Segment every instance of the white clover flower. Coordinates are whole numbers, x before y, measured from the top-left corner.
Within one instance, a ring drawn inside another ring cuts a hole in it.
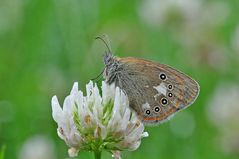
[[[201,1],[197,0],[148,0],[146,1],[142,1],[141,5],[139,7],[139,16],[143,21],[152,26],[160,26],[168,22],[168,21],[175,20],[176,19],[172,19],[172,16],[179,19],[189,21],[193,20],[200,13],[201,5],[202,7]]]
[[[47,137],[40,135],[35,135],[33,136],[32,136],[25,141],[24,142],[20,149],[19,153],[18,154],[18,159],[56,159],[55,148],[54,143],[53,145],[52,140]]]
[[[82,91],[78,90],[78,83],[76,82],[73,86],[70,95],[66,97],[62,109],[60,106],[56,96],[53,96],[52,101],[52,111],[53,119],[57,122],[58,126],[57,132],[60,138],[63,139],[70,148],[68,152],[70,156],[77,156],[78,152],[82,150],[91,151],[98,153],[104,150],[112,152],[113,156],[116,158],[120,158],[120,151],[125,150],[133,151],[137,149],[141,142],[141,138],[148,136],[148,132],[144,132],[144,126],[137,117],[136,114],[129,109],[129,104],[127,96],[119,88],[115,88],[114,85],[109,86],[104,82],[102,82],[102,97],[100,94],[98,87],[91,82],[86,85],[86,96],[83,95]]]
[[[216,145],[222,146],[221,147],[224,152],[224,153],[231,154],[238,154],[239,152],[239,122],[238,124],[239,118],[239,104],[238,106],[239,100],[239,87],[237,83],[233,84],[234,83],[223,83],[217,87],[214,93],[210,98],[206,111],[207,115],[211,122],[215,125],[218,130],[218,135],[216,137],[217,141]]]

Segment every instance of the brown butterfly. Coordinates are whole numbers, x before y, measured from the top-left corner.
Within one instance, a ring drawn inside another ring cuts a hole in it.
[[[121,58],[113,56],[110,49],[105,41],[100,37],[96,37],[103,41],[108,48],[109,52],[105,54],[104,59],[105,68],[104,71],[104,78],[108,84],[114,84],[124,91],[128,97],[131,110],[132,109],[136,112],[144,124],[159,124],[168,119],[178,111],[188,107],[195,101],[199,93],[199,86],[197,82],[188,76],[181,72],[169,66],[147,60],[131,57]]]

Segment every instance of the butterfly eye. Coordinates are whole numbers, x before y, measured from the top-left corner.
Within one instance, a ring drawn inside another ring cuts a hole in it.
[[[161,98],[163,99],[161,101],[162,105],[166,105],[168,102],[169,101],[165,98]]]
[[[167,78],[166,75],[167,74],[161,73],[159,76],[161,80],[165,80]]]
[[[173,89],[173,85],[169,84],[168,87],[169,90],[172,90]]]
[[[168,93],[168,97],[172,97],[174,95],[172,93]]]
[[[150,110],[147,110],[144,112],[148,115],[150,115],[151,111],[150,113]]]
[[[154,109],[154,110],[156,113],[160,112],[161,108],[159,106],[155,106]]]
[[[110,53],[106,53],[104,56],[104,63],[105,65],[109,65],[113,60],[113,55]]]

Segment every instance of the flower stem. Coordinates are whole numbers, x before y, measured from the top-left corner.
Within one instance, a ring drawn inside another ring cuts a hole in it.
[[[95,151],[94,153],[95,159],[101,159],[101,151]]]

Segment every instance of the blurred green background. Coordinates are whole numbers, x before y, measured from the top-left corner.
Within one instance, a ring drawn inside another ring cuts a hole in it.
[[[102,56],[106,48],[101,42],[95,41],[94,37],[105,33],[109,35],[114,55],[122,57],[131,56],[144,58],[167,64],[176,68],[191,76],[198,81],[201,87],[201,92],[197,101],[188,109],[181,112],[168,122],[156,127],[145,127],[150,136],[142,140],[141,147],[134,152],[123,152],[123,158],[133,158],[142,159],[146,157],[150,159],[168,158],[173,159],[239,159],[239,53],[239,0],[139,0],[124,1],[118,0],[109,1],[105,0],[0,0],[0,146],[6,146],[5,153],[5,159],[31,159],[27,155],[39,159],[61,159],[68,158],[67,147],[63,141],[56,135],[57,124],[52,120],[50,100],[53,95],[57,95],[61,103],[70,91],[74,81],[78,81],[81,89],[85,90],[85,85],[92,78],[96,77],[103,68]],[[93,158],[93,154],[89,152],[79,152],[79,158]],[[110,154],[104,152],[103,158],[112,158]]]

